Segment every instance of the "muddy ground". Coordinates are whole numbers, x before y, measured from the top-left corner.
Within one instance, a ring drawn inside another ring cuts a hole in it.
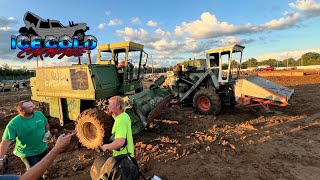
[[[234,110],[225,110],[218,117],[195,114],[191,106],[183,105],[171,105],[165,108],[160,116],[156,121],[160,128],[146,130],[134,136],[136,155],[143,172],[148,176],[158,175],[164,179],[309,179],[319,179],[320,173],[320,75],[314,74],[301,77],[269,77],[268,79],[280,84],[292,87],[295,91],[289,106],[283,108],[275,107],[270,109],[274,112],[267,114],[259,110],[238,109]],[[81,180],[90,179],[89,170],[94,160],[100,153],[80,146],[75,139],[73,144],[64,152],[58,156],[48,172],[47,179],[55,179],[68,180],[74,179]],[[9,120],[17,114],[13,106],[18,100],[30,98],[29,92],[6,92],[0,94],[0,136]],[[10,173],[20,174],[24,172],[24,164],[12,154],[13,145],[8,153],[10,160]],[[64,127],[59,127],[57,119],[50,119],[51,128],[55,136],[74,128],[73,122],[69,123]],[[54,144],[55,138],[53,138],[49,146]]]

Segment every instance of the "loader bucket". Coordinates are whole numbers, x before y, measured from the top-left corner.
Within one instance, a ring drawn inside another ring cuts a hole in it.
[[[149,125],[158,115],[159,113],[163,108],[173,97],[171,90],[166,88],[154,88],[156,89],[151,89],[138,93],[134,95],[128,96],[126,113],[127,112],[131,119],[132,133],[135,134],[139,132]]]
[[[256,76],[253,76],[246,79],[239,79],[235,85],[234,87],[235,89],[235,98],[238,104],[245,106],[248,105],[252,104],[252,100],[259,102],[263,104],[272,104],[281,106],[285,106],[289,104],[289,100],[293,94],[294,90],[280,85],[260,77]]]

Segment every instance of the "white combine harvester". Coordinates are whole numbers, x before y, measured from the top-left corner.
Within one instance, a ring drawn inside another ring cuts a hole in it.
[[[178,102],[192,102],[195,110],[202,114],[217,114],[221,111],[221,107],[232,106],[236,105],[245,107],[262,106],[266,109],[269,109],[269,105],[285,106],[289,104],[289,100],[292,95],[294,90],[277,84],[257,76],[253,76],[246,78],[240,78],[242,54],[245,47],[240,45],[234,45],[205,51],[206,55],[206,59],[187,60],[175,66],[172,71],[167,72],[167,78],[165,84],[169,86],[173,91]]]

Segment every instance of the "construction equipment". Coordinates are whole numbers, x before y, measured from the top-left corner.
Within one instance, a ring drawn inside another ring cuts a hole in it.
[[[122,42],[110,44],[102,44],[98,46],[97,63],[92,65],[89,53],[89,64],[81,64],[81,60],[77,65],[58,67],[36,68],[36,77],[31,78],[32,99],[40,102],[41,107],[46,114],[59,119],[62,126],[66,120],[72,120],[76,121],[76,132],[80,142],[89,149],[94,149],[108,140],[111,135],[111,131],[113,124],[113,118],[106,114],[108,103],[108,98],[115,95],[120,95],[124,98],[126,105],[126,111],[130,116],[132,123],[132,132],[137,133],[146,127],[157,115],[162,108],[172,97],[171,91],[167,88],[158,88],[164,82],[164,78],[160,78],[149,90],[144,91],[141,82],[143,75],[144,66],[146,65],[148,56],[143,49],[143,45],[132,42]]]
[[[220,111],[222,106],[233,106],[237,105],[246,107],[259,105],[264,107],[267,109],[270,104],[282,106],[286,106],[293,92],[293,90],[271,82],[259,77],[252,77],[245,79],[240,79],[241,65],[243,49],[246,47],[239,45],[233,45],[205,51],[206,59],[200,59],[188,60],[177,64],[172,71],[167,72],[167,78],[164,84],[170,86],[178,102],[191,102],[197,112],[208,115],[210,114],[217,115]]]

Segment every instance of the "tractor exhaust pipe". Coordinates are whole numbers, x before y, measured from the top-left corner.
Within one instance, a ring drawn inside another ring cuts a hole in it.
[[[91,52],[92,51],[88,50],[85,52],[88,54],[88,58],[89,64],[93,64],[91,62],[91,55],[90,57]]]

